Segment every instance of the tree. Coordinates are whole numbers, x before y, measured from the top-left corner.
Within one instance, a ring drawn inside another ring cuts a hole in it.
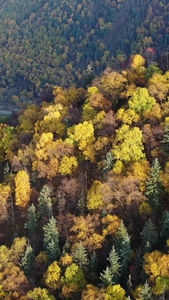
[[[144,227],[141,233],[142,239],[142,245],[144,253],[147,252],[153,251],[152,250],[153,246],[157,243],[158,239],[158,235],[156,231],[155,227],[151,220],[152,219],[148,220],[144,226]]]
[[[27,229],[29,234],[31,238],[33,238],[36,232],[38,225],[37,221],[36,208],[33,203],[28,209],[28,220],[25,224],[25,228]]]
[[[102,283],[102,285],[105,287],[109,287],[107,286],[113,285],[114,281],[113,283],[113,278],[112,273],[110,267],[106,267],[106,271],[105,269],[100,275],[100,279]]]
[[[48,268],[44,276],[46,285],[51,289],[56,290],[56,289],[60,289],[61,285],[62,285],[61,280],[61,274],[62,272],[60,267],[57,261],[54,261]]]
[[[37,213],[38,217],[48,217],[48,218],[52,217],[52,200],[50,196],[51,196],[51,190],[48,185],[44,185],[40,192],[38,199],[38,211]]]
[[[70,157],[66,156],[64,156],[61,161],[60,163],[59,172],[62,176],[69,175],[73,174],[76,170],[78,166],[78,164],[77,160],[75,156]]]
[[[26,296],[21,297],[21,299],[19,300],[55,300],[55,297],[49,293],[49,291],[47,289],[38,287],[39,288],[35,288],[27,293]]]
[[[162,198],[163,192],[161,176],[161,167],[159,163],[158,158],[155,158],[154,162],[153,162],[150,174],[150,176],[147,180],[146,185],[146,195],[148,196],[149,202],[152,207],[155,210],[156,214],[160,204],[160,203],[163,197]]]
[[[129,108],[136,111],[138,114],[142,115],[145,110],[152,110],[153,107],[156,103],[156,101],[154,97],[150,97],[146,88],[141,88],[139,87],[134,93],[132,97],[130,98],[129,103]]]
[[[31,189],[30,187],[29,176],[25,170],[21,170],[23,171],[19,171],[16,176],[15,181],[16,188],[15,189],[15,201],[16,205],[20,207],[21,208],[25,208],[27,205],[30,199],[30,195]]]
[[[143,287],[140,291],[139,296],[141,300],[151,300],[152,298],[151,288],[150,287],[147,282],[146,282]]]
[[[86,285],[86,282],[83,271],[81,270],[77,264],[74,263],[72,264],[66,268],[64,275],[63,279],[62,277],[62,282],[64,283],[62,289],[62,293],[64,297],[69,298],[71,295],[72,294],[82,291]]]
[[[34,262],[35,256],[32,248],[29,244],[26,249],[23,258],[22,256],[21,266],[24,271],[25,275],[28,276],[32,276],[32,267]]]
[[[122,125],[122,127],[121,128],[117,130],[116,135],[114,146],[112,151],[114,158],[123,161],[127,163],[131,161],[138,161],[143,158],[145,157],[143,150],[144,148],[142,142],[142,134],[141,130],[137,127],[130,129],[129,125]]]
[[[121,223],[121,224],[117,233],[117,235],[115,241],[115,248],[119,257],[119,262],[121,267],[120,270],[120,278],[125,278],[127,274],[128,267],[131,259],[131,254],[132,252],[130,242],[130,237],[124,224],[122,220]]]
[[[89,261],[88,257],[87,252],[82,243],[81,241],[77,246],[75,251],[74,251],[72,256],[74,261],[84,272],[88,270],[89,262]]]
[[[164,214],[162,220],[162,229],[160,235],[165,243],[169,236],[169,211],[165,210],[167,211],[164,211]]]
[[[45,224],[43,228],[44,232],[44,238],[43,240],[44,248],[47,252],[48,260],[49,263],[51,263],[55,260],[58,260],[60,256],[59,238],[59,233],[57,228],[56,221],[52,216],[46,226]]]

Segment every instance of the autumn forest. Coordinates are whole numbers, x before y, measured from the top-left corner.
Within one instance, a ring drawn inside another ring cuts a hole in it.
[[[17,110],[9,117],[0,116],[0,300],[169,300],[169,76],[168,59],[169,5],[166,1],[149,0],[85,1],[0,0],[0,102],[16,106]]]

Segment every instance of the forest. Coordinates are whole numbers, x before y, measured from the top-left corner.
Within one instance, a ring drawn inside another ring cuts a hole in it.
[[[169,4],[167,0],[94,0],[73,0],[69,1],[65,0],[0,0],[0,103],[12,103],[17,105],[25,101],[34,100],[40,97],[43,93],[44,89],[52,88],[56,85],[67,87],[75,85],[79,87],[84,85],[85,72],[89,64],[91,65],[95,76],[99,76],[106,67],[110,67],[117,71],[128,67],[129,63],[128,61],[131,55],[139,54],[144,55],[147,48],[152,47],[157,58],[163,53],[168,52],[169,32]]]
[[[169,300],[169,124],[169,71],[164,72],[153,62],[147,66],[143,56],[136,54],[130,60],[130,67],[120,72],[114,71],[109,67],[99,76],[94,78],[86,88],[70,86],[65,88],[56,84],[53,89],[53,100],[47,101],[37,104],[31,104],[25,109],[16,114],[5,123],[0,123],[0,300],[59,300],[63,299],[84,300]]]

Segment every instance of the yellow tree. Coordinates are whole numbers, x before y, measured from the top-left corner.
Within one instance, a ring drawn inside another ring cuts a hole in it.
[[[130,109],[131,109],[135,110],[138,114],[142,115],[145,110],[152,110],[152,109],[156,103],[156,101],[154,97],[150,97],[148,92],[146,88],[141,88],[139,87],[134,93],[132,97],[131,97],[129,101],[129,105]]]
[[[16,205],[20,207],[21,208],[25,208],[27,205],[30,199],[31,188],[30,187],[29,176],[25,170],[22,170],[17,173],[15,180],[15,187],[16,185],[15,192],[15,201]]]
[[[142,131],[137,127],[130,128],[129,125],[122,125],[122,127],[117,130],[116,135],[114,147],[113,146],[112,152],[114,156],[117,160],[119,160],[123,161],[127,163],[133,161],[138,161],[146,156],[143,152],[144,148],[142,142]]]

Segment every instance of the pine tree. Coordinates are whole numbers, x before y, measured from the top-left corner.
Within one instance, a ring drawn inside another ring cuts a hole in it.
[[[166,125],[165,129],[165,133],[163,137],[163,139],[161,143],[162,143],[162,149],[165,157],[168,158],[169,154],[169,125]]]
[[[97,255],[95,251],[94,251],[92,255],[91,254],[91,258],[89,264],[89,269],[90,279],[96,280],[97,278],[98,280],[99,268],[99,263]]]
[[[156,231],[156,229],[154,225],[151,220],[151,219],[147,221],[141,233],[142,239],[142,247],[144,252],[148,252],[152,251],[154,245],[157,243],[158,239],[158,235]]]
[[[56,220],[52,217],[47,224],[46,226],[45,224],[43,228],[44,232],[44,240],[43,238],[44,249],[47,251],[48,261],[49,264],[53,262],[54,260],[58,260],[60,256],[59,238],[59,235],[57,227]]]
[[[166,241],[169,237],[169,211],[165,211],[163,216],[162,223],[162,229],[160,235],[164,241],[165,243]]]
[[[147,282],[146,282],[143,287],[140,291],[139,296],[140,300],[151,300],[152,298],[151,288],[149,286]]]
[[[78,245],[76,250],[73,254],[73,258],[75,262],[84,272],[88,270],[89,262],[87,252],[85,248],[84,247],[81,242]]]
[[[119,275],[121,266],[120,263],[120,259],[118,255],[116,250],[115,249],[114,244],[112,248],[112,249],[109,255],[108,260],[110,263],[110,268],[113,279],[113,282],[116,283],[118,282]]]
[[[34,237],[36,231],[38,226],[36,213],[36,209],[33,203],[29,208],[28,211],[28,220],[25,224],[25,228],[27,229],[29,234],[31,238]]]
[[[34,254],[32,247],[29,244],[26,249],[23,257],[21,262],[21,266],[24,271],[25,275],[27,276],[31,276],[32,274],[32,269],[35,257]]]
[[[155,159],[152,166],[150,174],[150,178],[147,180],[146,185],[146,195],[148,196],[149,202],[152,208],[154,208],[155,212],[157,212],[157,211],[160,206],[160,200],[162,199],[163,191],[162,186],[162,182],[160,177],[161,167],[157,157]]]
[[[106,157],[103,161],[104,164],[103,173],[105,173],[112,169],[113,168],[114,160],[113,155],[111,151],[109,151],[106,155]]]
[[[49,187],[46,185],[44,185],[40,193],[38,200],[38,217],[46,217],[51,218],[52,216],[52,200],[50,196],[51,195],[51,191]]]
[[[121,223],[121,224],[117,233],[117,236],[115,242],[115,248],[119,257],[119,262],[121,266],[120,273],[120,277],[126,279],[127,274],[127,270],[129,265],[131,254],[132,252],[130,242],[130,237],[124,224],[122,220]]]
[[[104,272],[100,274],[100,279],[102,283],[103,286],[107,287],[114,284],[113,279],[113,277],[110,267],[107,267],[105,271],[102,271]]]

